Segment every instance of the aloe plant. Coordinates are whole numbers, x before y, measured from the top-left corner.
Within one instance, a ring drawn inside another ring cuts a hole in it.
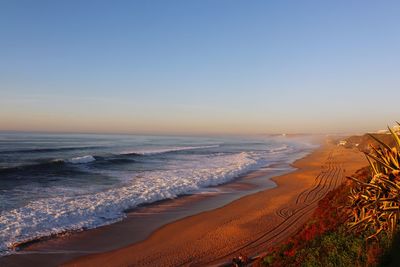
[[[362,181],[353,177],[347,177],[356,183],[355,187],[351,189],[350,196],[350,215],[348,224],[351,229],[359,231],[367,230],[373,233],[366,239],[377,239],[380,235],[385,234],[391,237],[395,232],[399,221],[400,209],[400,138],[389,126],[388,128],[395,142],[395,147],[391,147],[372,135],[369,136],[378,142],[378,146],[371,145],[371,151],[365,153],[371,168],[372,175],[368,181]]]

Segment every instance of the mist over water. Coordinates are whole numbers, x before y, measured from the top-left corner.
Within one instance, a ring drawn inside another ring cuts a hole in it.
[[[142,204],[151,203],[158,200],[174,198],[184,194],[200,193],[208,187],[225,183],[253,170],[275,164],[289,164],[315,147],[305,138],[266,137],[252,138],[235,138],[139,136],[117,135],[86,135],[0,134],[0,254],[6,254],[14,244],[66,231],[86,229],[108,224],[122,219],[125,215],[124,211]]]

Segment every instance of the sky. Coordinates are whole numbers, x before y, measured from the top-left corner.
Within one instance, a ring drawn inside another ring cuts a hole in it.
[[[3,0],[0,4],[0,131],[90,132],[109,133],[198,134],[324,133],[373,131],[391,125],[400,118],[400,1],[280,1],[208,1],[204,0],[118,1],[61,0],[37,1]]]

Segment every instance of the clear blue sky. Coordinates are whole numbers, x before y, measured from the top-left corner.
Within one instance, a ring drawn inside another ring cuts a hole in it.
[[[166,1],[39,1],[2,0],[0,6],[0,130],[102,132],[209,133],[327,132],[354,132],[379,129],[400,119],[400,1]]]

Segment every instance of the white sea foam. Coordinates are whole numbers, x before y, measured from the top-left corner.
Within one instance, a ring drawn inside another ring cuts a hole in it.
[[[72,197],[61,196],[33,201],[22,207],[0,213],[0,253],[8,253],[13,245],[34,239],[66,231],[91,228],[114,222],[123,218],[125,210],[143,203],[149,203],[164,199],[174,198],[181,194],[194,192],[202,188],[227,182],[244,173],[266,164],[266,160],[258,154],[247,152],[233,154],[213,156],[205,156],[193,155],[190,161],[176,162],[170,170],[145,172],[141,173],[122,186],[93,194],[89,194]],[[81,157],[76,162],[91,160],[91,156],[86,158]]]
[[[160,148],[150,149],[152,148],[146,149],[141,149],[126,151],[124,151],[120,153],[121,155],[132,154],[149,155],[160,154],[164,153],[181,151],[190,150],[202,149],[213,148],[219,147],[219,145],[208,145],[204,146],[190,146],[178,147]]]
[[[282,152],[283,151],[288,150],[289,146],[285,144],[279,147],[275,148],[269,150],[270,153]]]
[[[95,158],[91,155],[85,155],[87,156],[76,157],[69,159],[68,162],[74,164],[83,164],[95,161]]]

